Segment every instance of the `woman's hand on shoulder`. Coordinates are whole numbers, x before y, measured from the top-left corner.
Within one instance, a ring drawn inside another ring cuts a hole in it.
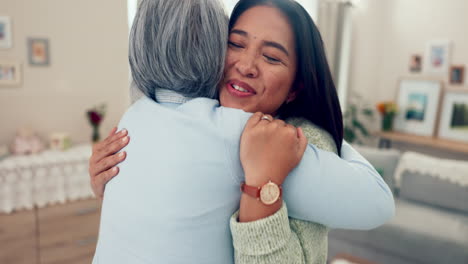
[[[265,115],[259,112],[257,112],[250,118],[245,127],[241,138],[240,149],[240,158],[245,174],[247,185],[260,186],[270,180],[281,185],[292,169],[296,167],[301,160],[307,146],[307,140],[301,129],[285,123],[284,121],[278,119],[274,119],[269,115]],[[268,120],[264,118],[264,116],[268,117]]]
[[[129,144],[128,132],[124,129],[117,133],[116,134],[117,129],[115,126],[111,131],[106,139],[93,145],[92,154],[89,160],[89,171],[91,186],[93,191],[96,196],[102,199],[104,194],[105,185],[115,176],[118,174],[119,170],[116,165],[126,159],[126,152],[116,153]]]

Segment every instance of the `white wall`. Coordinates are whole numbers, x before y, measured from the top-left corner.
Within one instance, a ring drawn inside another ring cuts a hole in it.
[[[448,73],[440,76],[421,73],[415,74],[410,73],[408,64],[412,54],[424,54],[427,42],[432,40],[443,39],[451,40],[453,44],[452,57],[452,64],[463,64],[468,67],[468,35],[465,28],[468,24],[468,1],[464,0],[361,0],[358,7],[353,10],[353,36],[351,53],[350,78],[349,89],[362,95],[366,101],[372,105],[382,100],[396,100],[398,91],[397,84],[398,80],[405,77],[413,77],[437,79],[443,80],[447,85]],[[441,151],[423,147],[417,147],[405,144],[394,144],[395,147],[405,150],[413,150],[433,155],[466,160],[467,156],[454,153],[445,153]],[[380,125],[377,118],[374,128],[378,129]],[[464,87],[468,90],[468,82]]]
[[[317,18],[318,2],[320,0],[297,0],[309,13],[314,20]],[[224,3],[228,14],[232,14],[231,13],[238,0],[223,0]]]
[[[350,89],[358,92],[372,102],[396,99],[397,87],[397,82],[401,77],[410,76],[418,76],[422,78],[438,78],[448,81],[448,74],[442,76],[419,74],[410,74],[408,67],[411,54],[419,54],[424,55],[425,48],[428,41],[440,39],[447,39],[453,41],[452,64],[463,64],[468,66],[468,36],[465,31],[468,24],[468,0],[449,0],[445,1],[435,0],[361,0],[362,6],[356,8],[354,12],[352,59],[350,77]]]
[[[129,70],[127,61],[128,33],[126,0],[88,0],[72,1],[50,0],[0,0],[0,15],[10,16],[13,24],[13,48],[0,51],[0,59],[8,58],[21,61],[23,68],[23,81],[19,87],[9,88],[0,88],[0,145],[9,143],[13,138],[17,127],[28,126],[36,130],[46,139],[51,132],[65,132],[70,134],[75,142],[90,141],[91,129],[85,117],[85,109],[105,101],[108,106],[108,113],[101,128],[102,135],[107,134],[111,127],[117,124],[128,103],[128,90]],[[50,40],[51,65],[47,67],[29,66],[27,58],[27,37],[44,37]]]

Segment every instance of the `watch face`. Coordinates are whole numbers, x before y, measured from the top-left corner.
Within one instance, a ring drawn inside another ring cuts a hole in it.
[[[276,202],[280,196],[280,190],[278,186],[275,183],[269,182],[262,187],[260,193],[260,198],[263,203],[268,205],[272,204]]]

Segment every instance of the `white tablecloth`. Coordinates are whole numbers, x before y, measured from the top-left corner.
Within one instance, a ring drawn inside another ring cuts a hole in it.
[[[18,156],[12,156],[0,161],[0,213],[10,213],[15,210],[24,209],[32,209],[34,206],[43,207],[49,204],[62,203],[75,200],[94,197],[90,186],[88,172],[88,162],[92,149],[90,145],[80,145],[65,151],[56,151],[48,150],[36,155]]]

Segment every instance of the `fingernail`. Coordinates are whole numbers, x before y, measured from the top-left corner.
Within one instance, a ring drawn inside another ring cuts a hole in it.
[[[121,130],[120,132],[122,135],[126,133],[128,131],[125,129]]]
[[[111,170],[114,172],[117,172],[117,167],[115,167]]]
[[[123,157],[124,156],[124,152],[120,152],[119,155],[119,157]]]
[[[125,138],[122,138],[123,143],[124,142],[128,141],[128,137],[123,137]]]

